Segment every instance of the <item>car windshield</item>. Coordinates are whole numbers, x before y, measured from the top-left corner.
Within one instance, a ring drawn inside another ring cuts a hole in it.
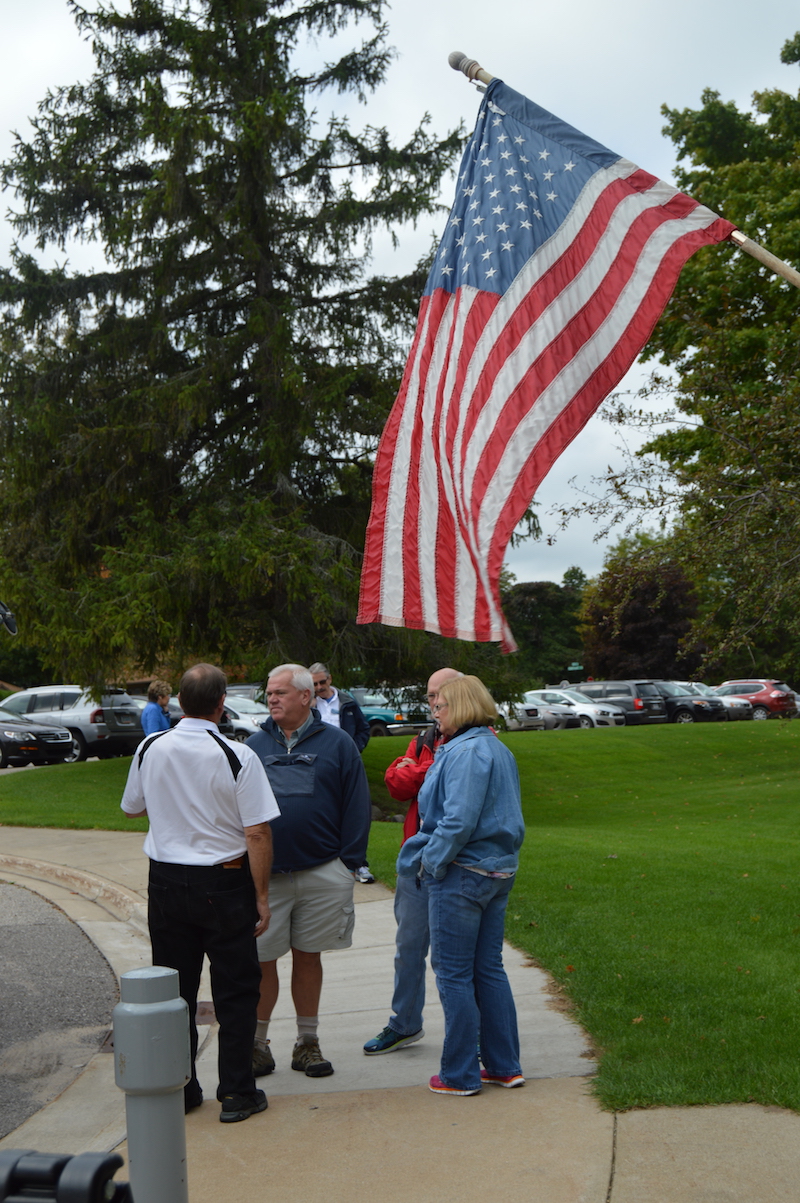
[[[686,687],[680,686],[672,682],[659,681],[657,685],[658,690],[665,696],[670,697],[675,697],[686,696],[690,691]]]
[[[565,690],[564,693],[570,699],[581,704],[585,704],[596,705],[596,700],[589,697],[579,691]]]
[[[691,683],[686,687],[690,690],[704,696],[718,696],[715,690],[703,683]]]
[[[237,711],[248,714],[269,714],[269,709],[264,703],[256,701],[245,696],[235,695],[230,695],[226,700],[226,707],[229,702],[233,704]]]

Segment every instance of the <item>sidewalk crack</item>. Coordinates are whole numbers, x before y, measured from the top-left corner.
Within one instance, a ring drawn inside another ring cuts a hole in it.
[[[608,1190],[606,1196],[605,1203],[611,1203],[615,1172],[618,1120],[618,1113],[614,1112],[613,1123],[612,1148]]]

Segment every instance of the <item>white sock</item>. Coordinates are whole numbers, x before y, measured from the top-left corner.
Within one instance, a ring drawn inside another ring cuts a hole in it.
[[[305,1036],[316,1038],[318,1027],[318,1016],[308,1017],[298,1016],[296,1017],[298,1036],[298,1042],[301,1042]]]

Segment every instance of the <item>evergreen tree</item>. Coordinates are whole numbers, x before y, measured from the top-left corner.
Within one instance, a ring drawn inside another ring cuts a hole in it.
[[[13,193],[17,233],[35,240],[38,257],[17,248],[0,278],[0,448],[0,508],[4,532],[0,585],[15,607],[26,641],[40,647],[51,665],[78,679],[107,676],[132,658],[144,666],[211,655],[243,664],[305,654],[328,637],[353,604],[370,488],[372,453],[396,389],[400,366],[399,339],[412,328],[425,266],[398,280],[367,275],[372,235],[430,213],[438,185],[459,151],[460,132],[438,141],[421,125],[406,145],[395,148],[382,128],[355,133],[340,115],[321,124],[310,105],[333,90],[365,98],[381,83],[390,59],[380,0],[133,0],[122,13],[103,4],[93,12],[69,0],[80,32],[92,40],[97,67],[90,81],[50,92],[1,175]],[[309,38],[324,41],[360,21],[370,23],[364,43],[312,71],[297,65],[310,59]],[[43,266],[42,253],[77,242],[96,246],[100,262],[93,272]]]
[[[578,567],[567,569],[561,585],[548,581],[515,583],[503,596],[504,613],[519,645],[516,668],[525,689],[558,683],[567,676],[569,663],[581,659],[583,652],[581,636],[578,629],[582,593],[587,578]]]

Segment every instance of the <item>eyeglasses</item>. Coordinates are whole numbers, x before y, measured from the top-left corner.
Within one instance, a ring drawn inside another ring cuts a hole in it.
[[[435,714],[439,713],[440,711],[448,708],[447,703],[436,703],[432,708],[432,712]]]

